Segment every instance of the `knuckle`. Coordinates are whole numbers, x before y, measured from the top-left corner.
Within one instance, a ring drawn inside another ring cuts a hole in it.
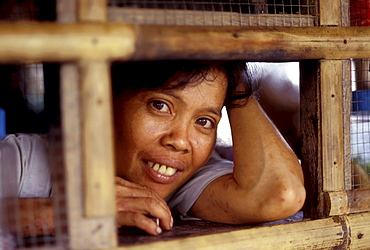
[[[131,220],[134,225],[136,225],[142,223],[143,219],[143,215],[139,213],[132,213]]]
[[[147,188],[145,188],[145,194],[148,198],[153,199],[154,199],[154,196],[153,191]]]
[[[157,204],[156,200],[151,197],[147,197],[146,199],[146,203],[147,203],[149,207],[156,207],[157,205]]]

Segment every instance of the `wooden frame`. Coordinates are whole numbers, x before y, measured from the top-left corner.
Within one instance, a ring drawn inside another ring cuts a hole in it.
[[[113,60],[208,59],[239,59],[257,61],[301,61],[301,83],[303,151],[302,163],[308,195],[304,214],[315,220],[265,227],[136,246],[141,249],[157,247],[189,248],[195,245],[207,247],[235,247],[241,245],[246,248],[263,245],[268,248],[279,246],[286,249],[303,249],[307,247],[324,248],[341,247],[366,248],[370,243],[368,224],[370,220],[370,190],[345,190],[344,164],[349,161],[343,157],[348,150],[343,145],[348,138],[343,137],[343,122],[346,116],[338,115],[343,113],[343,93],[342,79],[348,76],[342,75],[343,68],[348,66],[342,59],[370,57],[370,27],[340,27],[340,1],[320,1],[320,27],[202,27],[133,25],[116,23],[106,23],[106,1],[95,0],[91,1],[58,1],[59,23],[16,23],[0,24],[0,62],[49,61],[67,62],[61,67],[61,93],[70,93],[62,96],[62,116],[64,180],[67,184],[65,193],[67,200],[66,209],[68,213],[68,238],[57,239],[57,246],[67,246],[72,249],[89,248],[117,248],[117,238],[114,220],[112,133],[108,63]],[[91,198],[92,194],[105,203],[97,207]],[[105,135],[91,136],[90,130],[105,131]],[[87,166],[92,175],[85,175]],[[104,149],[98,145],[109,145]],[[99,122],[94,118],[99,115]]]

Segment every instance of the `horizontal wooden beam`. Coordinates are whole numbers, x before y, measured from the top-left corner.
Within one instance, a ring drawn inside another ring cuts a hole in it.
[[[205,27],[173,26],[138,26],[137,32],[138,36],[137,45],[134,59],[185,59],[228,60],[271,61],[290,61],[312,59],[335,59],[366,58],[370,58],[370,31],[369,27]]]
[[[330,192],[326,192],[323,194],[324,204],[324,212],[325,216],[331,216],[340,215],[370,211],[370,189],[352,189],[354,190],[342,191]]]
[[[134,51],[135,34],[131,25],[122,24],[118,25],[107,23],[100,23],[98,22],[92,23],[67,24],[32,22],[16,22],[14,23],[0,23],[0,62],[54,61],[62,61],[101,60],[112,60],[128,58]]]
[[[172,249],[184,249],[195,248],[220,249],[226,248],[231,249],[243,248],[244,249],[273,249],[277,247],[281,249],[333,249],[331,248],[345,249],[353,247],[353,249],[367,249],[370,244],[370,238],[368,237],[370,230],[368,223],[370,219],[370,213],[364,213],[341,216],[337,216],[323,219],[299,222],[295,223],[254,228],[202,236],[192,237],[187,237],[170,241],[164,241],[145,244],[140,244],[132,246],[123,246],[119,249]]]
[[[0,23],[0,62],[51,61],[106,60],[156,60],[169,59],[228,60],[269,61],[290,61],[312,59],[333,59],[370,58],[370,27],[236,27],[186,26],[161,26],[133,25],[121,23],[92,23],[70,24],[44,23]]]

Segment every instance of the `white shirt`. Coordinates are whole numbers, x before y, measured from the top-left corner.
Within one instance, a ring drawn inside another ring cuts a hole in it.
[[[39,135],[33,134],[13,134],[8,136],[2,141],[0,141],[0,197],[18,197],[22,198],[41,197],[50,197],[52,188],[51,176],[48,161],[48,145],[47,140]],[[214,180],[224,175],[233,173],[233,162],[222,158],[214,151],[207,163],[203,166],[184,184],[169,196],[166,200],[169,206],[174,213],[178,214],[184,219],[194,219],[187,214],[206,186]]]
[[[42,197],[50,197],[52,184],[48,161],[48,150],[47,141],[39,135],[33,134],[12,134],[7,136],[4,140],[0,141],[0,178],[1,183],[0,188],[0,197],[11,197],[17,196],[21,198]]]

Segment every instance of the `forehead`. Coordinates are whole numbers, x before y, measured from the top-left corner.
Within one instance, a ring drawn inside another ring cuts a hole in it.
[[[176,73],[161,85],[161,86],[153,88],[127,89],[123,91],[115,97],[115,101],[122,101],[127,102],[127,101],[139,98],[140,99],[147,94],[155,92],[177,96],[182,96],[182,99],[191,101],[195,98],[201,98],[207,101],[214,101],[218,103],[223,102],[226,96],[227,87],[228,83],[226,71],[222,68],[213,66],[203,71],[198,71],[197,74],[193,74],[187,75],[190,73],[181,71]]]
[[[223,89],[228,84],[226,71],[220,67],[213,66],[209,68],[205,68],[201,71],[194,72],[190,73],[181,71],[176,73],[170,78],[160,87],[157,89],[166,90],[179,88],[182,89],[198,86],[196,85],[202,85],[207,84],[207,85]]]
[[[180,87],[178,85],[178,79],[168,82],[167,88],[165,87],[156,91],[166,94],[171,95],[178,99],[186,103],[191,106],[194,105],[212,106],[216,108],[222,108],[226,96],[227,86],[227,77],[223,70],[213,69],[209,71],[207,75],[204,75],[198,78],[194,81]]]

